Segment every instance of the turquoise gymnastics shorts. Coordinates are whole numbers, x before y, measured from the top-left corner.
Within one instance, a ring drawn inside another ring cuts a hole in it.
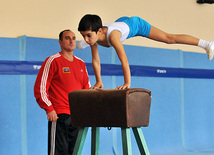
[[[124,22],[129,26],[130,30],[129,34],[127,38],[127,39],[132,37],[139,36],[147,37],[148,38],[151,28],[151,25],[147,22],[141,18],[136,16],[132,16],[134,17],[122,17],[116,20],[115,22]]]

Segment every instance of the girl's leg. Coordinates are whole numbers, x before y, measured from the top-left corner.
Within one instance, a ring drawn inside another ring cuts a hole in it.
[[[162,42],[169,44],[182,44],[193,45],[197,46],[199,42],[199,39],[192,36],[187,35],[175,34],[170,34],[163,31],[153,26],[151,26],[150,34],[149,34],[148,38],[154,40]]]
[[[206,41],[189,35],[175,34],[170,34],[163,31],[153,26],[151,26],[150,34],[149,34],[148,38],[154,40],[162,42],[169,44],[184,44],[198,46],[206,50],[207,55],[209,60],[212,60],[214,55],[214,41]]]

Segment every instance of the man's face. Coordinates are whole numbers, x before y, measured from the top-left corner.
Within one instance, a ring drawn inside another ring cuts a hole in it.
[[[65,31],[63,34],[62,40],[59,41],[60,47],[61,45],[62,50],[67,51],[69,52],[74,50],[76,47],[76,37],[74,33],[70,31]]]

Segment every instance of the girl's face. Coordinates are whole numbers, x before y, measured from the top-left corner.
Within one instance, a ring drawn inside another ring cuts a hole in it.
[[[98,41],[99,31],[97,33],[94,31],[89,30],[87,31],[80,31],[80,32],[87,44],[92,45],[93,45]]]

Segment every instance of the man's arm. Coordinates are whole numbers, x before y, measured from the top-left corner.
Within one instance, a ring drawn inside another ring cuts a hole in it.
[[[39,106],[46,111],[48,119],[50,118],[55,120],[56,116],[55,116],[51,114],[55,113],[53,111],[55,111],[50,100],[49,101],[48,92],[51,83],[52,75],[53,75],[51,69],[51,65],[46,65],[51,62],[47,62],[51,59],[46,59],[46,60],[42,65],[37,76],[37,78],[35,82],[34,89],[34,95]]]

